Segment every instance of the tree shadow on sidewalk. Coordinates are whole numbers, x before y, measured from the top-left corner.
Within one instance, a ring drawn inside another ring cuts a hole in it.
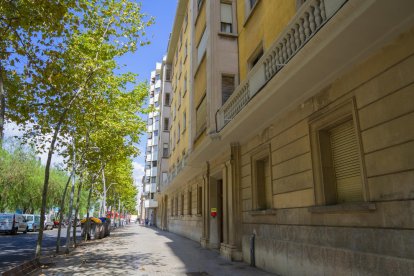
[[[186,275],[272,275],[260,270],[261,269],[254,268],[243,262],[233,262],[225,260],[220,254],[218,250],[203,248],[199,242],[190,239],[170,232],[164,231],[154,227],[150,228],[158,235],[170,240],[167,244],[174,253],[184,264],[186,268]]]

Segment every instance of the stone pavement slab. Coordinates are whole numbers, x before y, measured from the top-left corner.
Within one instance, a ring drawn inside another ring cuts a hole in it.
[[[42,260],[46,263],[45,267],[31,274],[32,275],[148,275],[271,275],[242,262],[230,262],[223,259],[216,251],[201,248],[199,243],[172,233],[149,227],[133,224],[112,232],[110,237],[100,240],[90,241],[82,244],[68,255],[61,255]]]

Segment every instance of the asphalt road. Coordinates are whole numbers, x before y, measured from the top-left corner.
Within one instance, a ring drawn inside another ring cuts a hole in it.
[[[28,261],[34,258],[36,245],[38,236],[38,232],[28,232],[26,235],[20,232],[16,235],[0,234],[0,273],[8,270],[26,261]],[[43,255],[54,251],[56,246],[57,229],[44,231],[43,237],[42,250]],[[66,228],[62,228],[61,235],[61,245],[64,245],[66,241]],[[80,238],[80,226],[77,229],[77,237]]]

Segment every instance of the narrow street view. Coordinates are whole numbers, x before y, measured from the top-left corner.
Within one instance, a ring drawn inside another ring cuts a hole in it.
[[[414,0],[38,0],[0,0],[0,272],[4,275],[216,275],[368,275],[401,276],[414,275]]]

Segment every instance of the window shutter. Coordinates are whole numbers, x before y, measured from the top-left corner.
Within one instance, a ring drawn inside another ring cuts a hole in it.
[[[332,154],[332,158],[337,188],[337,197],[338,203],[343,202],[349,202],[362,201],[363,197],[360,166],[359,150],[355,133],[355,130],[352,119],[330,130],[330,138]]]
[[[234,81],[234,76],[222,76],[222,104],[224,104],[228,99],[231,95],[233,93],[235,84],[234,85],[235,79]]]
[[[232,6],[230,4],[222,3],[221,4],[221,22],[226,23],[232,24]]]

